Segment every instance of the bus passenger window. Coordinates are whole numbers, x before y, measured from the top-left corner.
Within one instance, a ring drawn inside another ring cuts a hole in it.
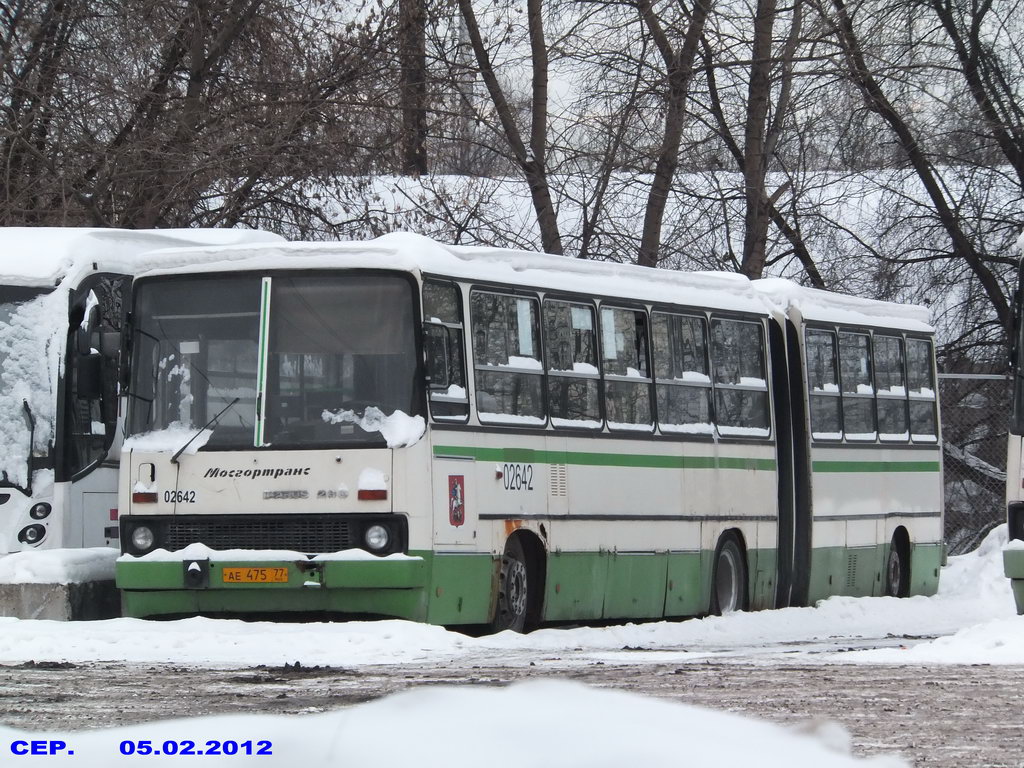
[[[932,345],[930,341],[922,339],[907,338],[907,379],[910,403],[910,429],[912,440],[916,442],[937,442],[936,394],[933,380]]]
[[[653,354],[659,427],[662,433],[712,434],[714,430],[711,415],[711,384],[707,356],[707,332],[705,318],[654,312],[651,317]]]
[[[651,382],[648,369],[647,354],[648,347],[646,313],[642,311],[601,307],[601,344],[605,378],[605,407],[609,429],[653,432],[650,390]]]
[[[901,338],[875,334],[873,342],[879,438],[884,441],[904,441],[909,440],[907,408],[907,391],[904,378],[903,342]]]
[[[470,298],[471,325],[473,337],[476,401],[479,420],[490,423],[542,426],[546,423],[542,393],[543,371],[540,354],[539,315],[537,299],[474,291]]]
[[[834,332],[808,329],[806,333],[806,361],[812,438],[818,440],[840,440],[842,436],[841,413],[841,400],[836,359],[836,338]]]
[[[559,427],[601,428],[599,388],[600,383],[597,357],[594,309],[588,305],[546,299],[544,306],[545,349],[548,374],[548,399],[552,425]]]
[[[847,440],[860,441],[872,441],[876,439],[877,433],[876,428],[869,339],[865,333],[839,332],[839,340],[841,388],[842,392],[844,432]]]
[[[423,310],[424,322],[423,331],[424,353],[431,416],[437,421],[463,421],[468,417],[469,405],[465,376],[463,331],[460,293],[457,284],[432,281],[426,281],[423,287]]]
[[[711,358],[714,366],[715,413],[719,434],[726,436],[769,437],[770,431],[763,328],[759,322],[719,319],[713,319],[711,324],[712,350]]]

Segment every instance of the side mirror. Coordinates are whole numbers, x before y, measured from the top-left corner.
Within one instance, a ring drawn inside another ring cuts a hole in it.
[[[99,400],[102,396],[103,372],[102,368],[103,356],[99,354],[87,354],[76,357],[76,393],[78,398],[88,400]]]

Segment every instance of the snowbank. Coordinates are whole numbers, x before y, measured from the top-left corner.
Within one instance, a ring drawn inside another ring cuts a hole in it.
[[[356,666],[377,664],[432,663],[501,657],[504,664],[528,664],[540,655],[558,657],[560,662],[601,660],[610,663],[672,662],[773,656],[820,662],[883,663],[934,660],[953,663],[979,658],[996,663],[1024,663],[1024,617],[1017,618],[1009,581],[1002,575],[1001,549],[1006,537],[1005,526],[994,531],[975,553],[953,558],[942,574],[940,593],[932,598],[831,598],[812,608],[794,608],[685,621],[567,629],[544,629],[525,636],[507,632],[475,639],[434,626],[398,621],[292,624],[197,618],[156,623],[128,618],[75,624],[0,618],[0,662],[47,661],[117,661],[229,666],[278,665],[300,661],[304,665]],[[913,645],[913,637],[953,636],[911,648],[860,652],[835,652],[838,646],[865,644]],[[988,627],[980,633],[970,629],[977,625]],[[196,548],[195,557],[209,552]],[[24,553],[25,558],[43,553]]]
[[[907,764],[892,755],[861,759],[851,757],[832,732],[818,737],[754,719],[617,691],[593,689],[574,683],[542,680],[505,687],[420,688],[340,711],[301,717],[250,715],[168,721],[108,730],[53,735],[74,751],[73,763],[81,768],[104,768],[111,765],[181,763],[189,757],[122,755],[122,742],[147,740],[162,753],[165,740],[188,740],[205,749],[207,740],[249,742],[253,751],[270,741],[271,755],[226,757],[205,754],[202,763],[209,766],[261,765],[265,766],[322,765],[385,768],[405,768],[411,763],[449,768],[473,768],[493,762],[512,762],[532,768],[617,768],[634,764],[650,768],[714,768],[754,764],[768,768],[836,768],[866,766],[897,768]],[[46,736],[0,728],[0,743]],[[53,765],[54,756],[19,757],[19,765]]]
[[[39,550],[7,554],[0,557],[0,584],[68,584],[113,579],[118,551],[111,548],[97,547],[95,548]]]
[[[906,647],[861,651],[845,654],[841,660],[860,663],[981,664],[1024,665],[1024,616],[1017,616],[1010,583],[1003,573],[1002,550],[1009,546],[1007,526],[1003,524],[994,529],[974,552],[950,559],[950,564],[942,571],[939,594],[935,599],[936,606],[943,606],[948,610],[959,610],[971,603],[990,615],[990,620],[965,627],[948,636]]]

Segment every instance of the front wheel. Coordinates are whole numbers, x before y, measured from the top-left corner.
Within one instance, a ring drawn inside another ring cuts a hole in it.
[[[734,535],[726,534],[720,541],[714,557],[710,608],[713,615],[722,615],[746,609],[747,573],[746,562],[741,546]]]
[[[508,540],[502,560],[499,579],[497,605],[491,627],[492,632],[508,631],[523,632],[525,627],[529,601],[529,574],[524,551],[518,538],[514,537]]]

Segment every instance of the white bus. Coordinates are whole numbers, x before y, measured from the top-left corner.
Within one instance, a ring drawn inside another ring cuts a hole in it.
[[[135,265],[142,254],[159,248],[281,241],[274,234],[236,230],[129,230],[62,228],[0,228],[0,434],[0,554],[43,548],[117,545],[117,464],[119,452],[118,358],[122,309]]]
[[[1010,579],[1018,614],[1024,615],[1024,313],[1021,306],[1024,301],[1024,261],[1018,269],[1018,284],[1014,296],[1014,314],[1015,336],[1011,344],[1012,406],[1009,420],[1006,483],[1008,535],[1011,543],[1003,553],[1005,576]]]
[[[809,291],[784,281],[751,282],[736,274],[671,272],[504,250],[444,246],[413,235],[394,234],[368,243],[296,244],[231,250],[203,265],[182,252],[183,268],[151,271],[136,279],[131,324],[130,403],[120,489],[122,555],[116,569],[126,616],[309,612],[400,617],[440,624],[523,630],[545,622],[674,617],[812,603],[830,595],[933,594],[942,551],[942,489],[932,330],[922,309]]]

